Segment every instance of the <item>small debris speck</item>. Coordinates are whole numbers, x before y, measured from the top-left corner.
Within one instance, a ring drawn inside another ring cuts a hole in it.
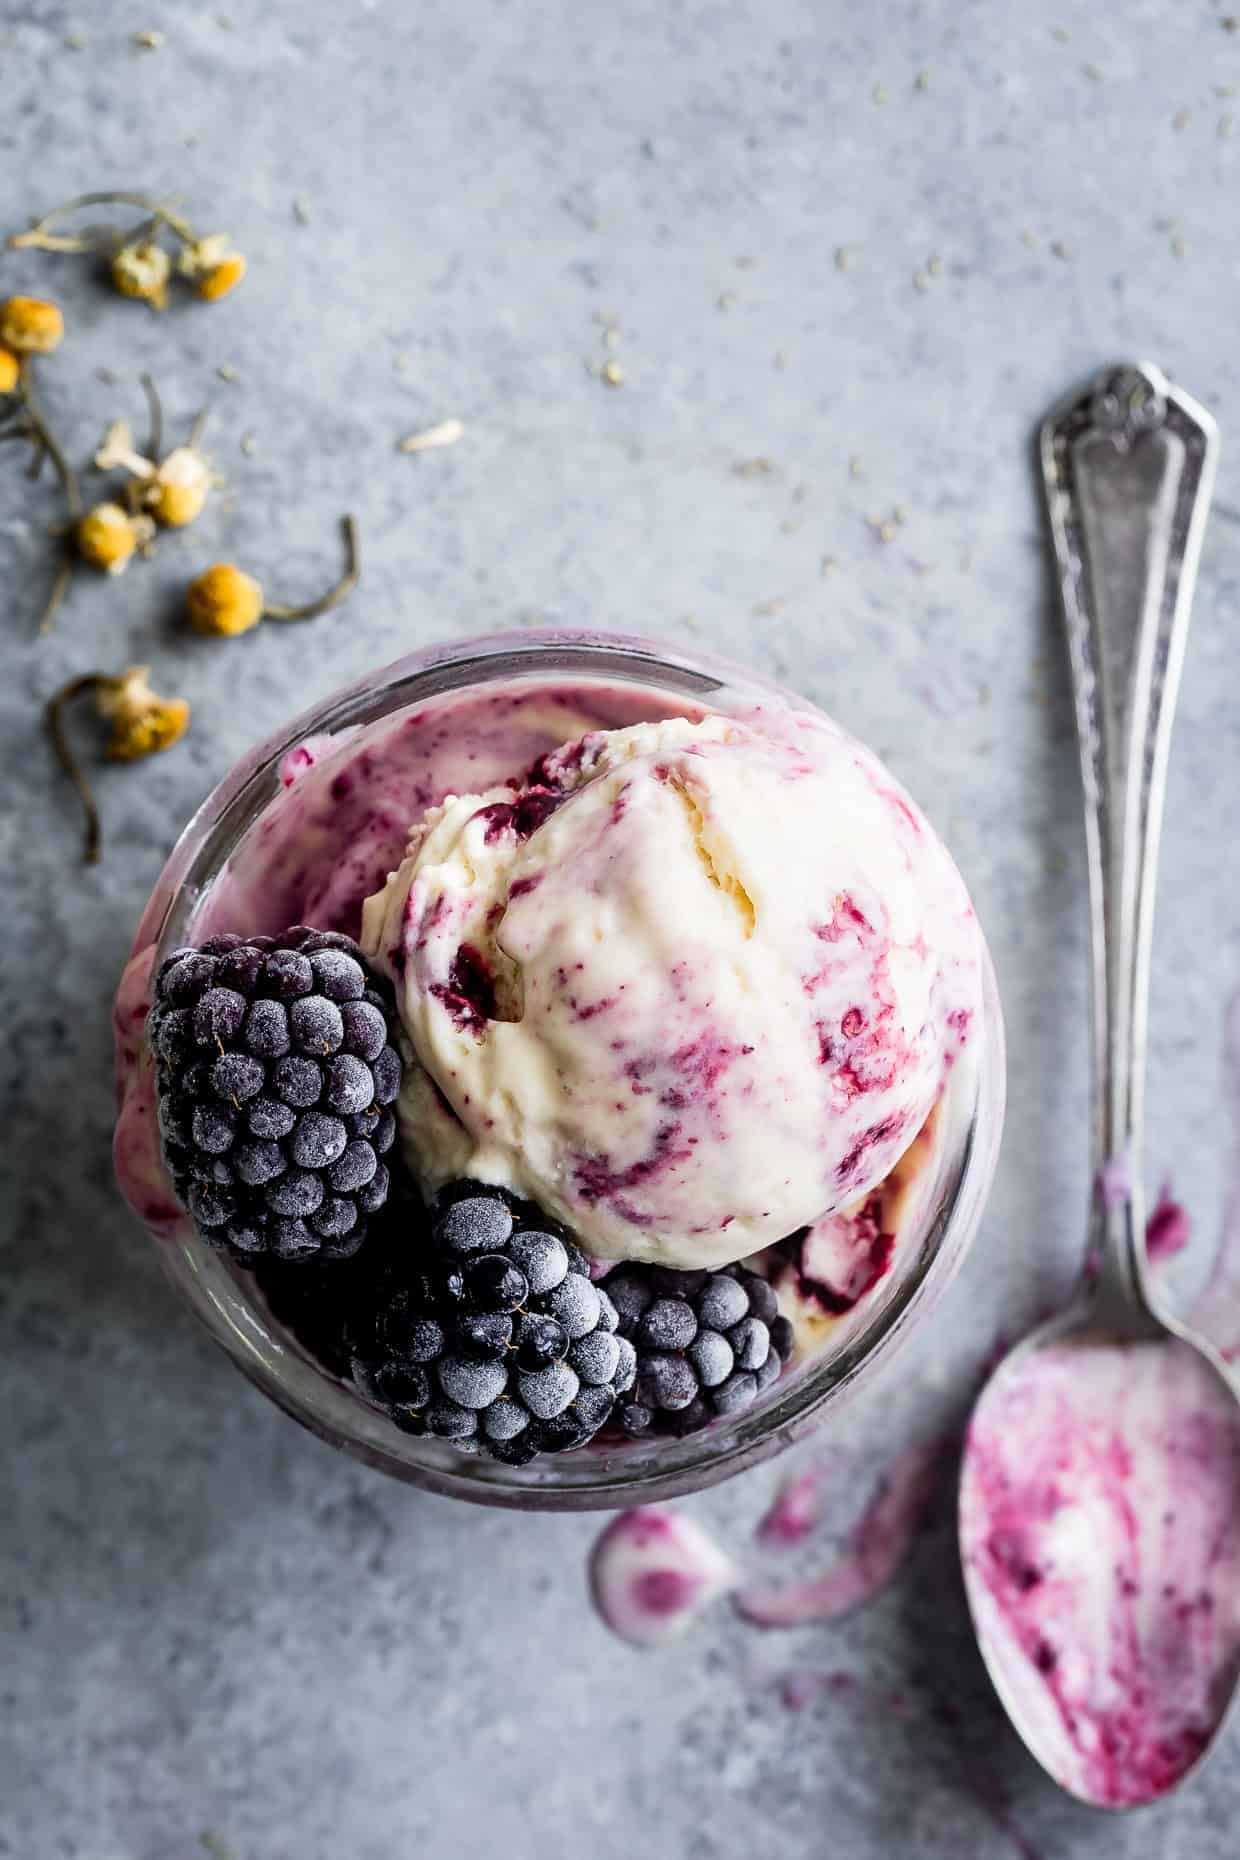
[[[105,385],[114,385],[117,379],[115,372],[107,366],[99,366],[96,370],[96,378]]]
[[[801,483],[795,487],[792,496],[792,502],[798,505],[805,502],[809,494],[811,487],[806,483]]]
[[[139,48],[152,51],[160,49],[165,43],[164,35],[160,30],[149,29],[139,31],[134,34],[134,43]]]
[[[724,290],[718,294],[716,306],[722,313],[732,310],[737,302],[737,294],[730,290]]]
[[[836,248],[834,256],[835,269],[840,272],[847,271],[851,262],[851,251],[849,247],[842,245]]]
[[[733,474],[738,477],[748,479],[765,478],[773,475],[776,469],[772,461],[765,457],[756,457],[735,462],[732,468]]]
[[[873,88],[872,93],[873,102],[877,105],[884,105],[888,100],[888,93],[885,87],[880,83],[876,83]]]
[[[681,625],[691,632],[699,632],[701,629],[701,623],[695,614],[691,613],[687,613],[681,616]]]
[[[412,364],[412,357],[410,352],[402,350],[395,353],[392,358],[393,369],[398,373],[402,373],[409,369]]]
[[[1221,115],[1217,127],[1217,135],[1220,140],[1226,140],[1231,138],[1234,128],[1234,117],[1232,112],[1228,111]]]
[[[602,309],[595,309],[592,313],[592,321],[597,325],[605,329],[619,328],[619,317],[613,312]]]
[[[1022,242],[1028,249],[1036,249],[1038,242],[1037,236],[1031,228],[1024,228],[1020,236]]]
[[[929,291],[930,279],[926,270],[920,268],[913,274],[913,285],[920,292]]]
[[[735,267],[740,270],[749,271],[756,269],[757,261],[752,255],[739,255],[734,260]]]
[[[1101,82],[1103,77],[1102,70],[1095,64],[1091,63],[1087,63],[1082,66],[1082,73],[1089,80],[1093,82]]]
[[[295,197],[292,203],[292,211],[294,219],[298,224],[304,226],[309,224],[311,216],[309,204],[305,196],[300,195]]]
[[[1069,33],[1067,29],[1061,26],[1054,26],[1050,29],[1052,38],[1061,43],[1067,43],[1069,39]]]
[[[930,87],[930,75],[929,71],[923,69],[917,73],[914,82],[914,87],[917,91],[922,92],[928,91]]]
[[[796,534],[802,526],[800,519],[789,517],[782,519],[779,526],[781,533],[788,534]]]
[[[459,418],[452,417],[427,429],[408,435],[399,441],[397,449],[404,453],[416,453],[455,445],[462,437],[465,429]]]
[[[216,370],[217,377],[226,382],[234,383],[240,381],[239,371],[231,364],[226,362],[219,365]]]
[[[1184,238],[1179,234],[1173,234],[1169,242],[1170,250],[1173,257],[1180,259],[1184,257],[1186,248]]]
[[[605,384],[612,388],[617,389],[623,386],[625,381],[624,370],[616,360],[612,359],[606,362],[600,371],[601,377]]]
[[[1066,262],[1072,258],[1072,249],[1069,243],[1060,239],[1051,242],[1050,251],[1055,257]]]
[[[1234,83],[1224,82],[1215,85],[1215,95],[1222,99],[1230,99],[1236,95],[1236,87]]]
[[[893,507],[892,518],[897,524],[904,524],[907,520],[908,513],[906,507],[900,503]]]
[[[859,455],[852,455],[849,460],[849,475],[855,481],[862,481],[865,477],[865,470],[863,461]]]
[[[781,350],[776,352],[772,359],[772,364],[775,370],[781,372],[785,371],[788,366],[788,358],[787,353]]]
[[[927,261],[926,270],[931,278],[941,275],[944,267],[942,258],[936,255],[932,255]]]
[[[821,557],[819,572],[822,578],[826,578],[835,573],[838,567],[837,559],[834,555],[828,554]]]
[[[613,326],[607,328],[603,333],[604,346],[609,350],[614,350],[619,347],[621,337],[619,327]]]
[[[786,603],[786,597],[772,597],[755,603],[751,610],[753,616],[757,618],[772,617],[780,612]]]
[[[66,35],[63,42],[66,49],[77,51],[85,49],[89,42],[85,34],[78,32],[72,32]]]
[[[871,516],[866,519],[867,525],[876,541],[885,545],[895,542],[901,527],[901,518],[894,512],[890,516],[883,518]]]
[[[1177,133],[1186,129],[1191,119],[1191,114],[1189,110],[1181,107],[1172,118],[1171,127]]]
[[[1223,30],[1231,34],[1240,33],[1240,17],[1229,15],[1223,17],[1220,22]]]
[[[247,457],[253,456],[259,447],[257,437],[252,431],[248,431],[242,435],[240,442],[240,449],[243,455]]]

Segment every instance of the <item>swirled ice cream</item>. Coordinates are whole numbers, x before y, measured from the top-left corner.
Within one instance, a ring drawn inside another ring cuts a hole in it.
[[[967,893],[941,842],[875,757],[821,717],[791,710],[669,719],[587,735],[539,761],[521,781],[446,799],[414,825],[405,861],[364,908],[363,943],[391,974],[414,1057],[401,1103],[403,1142],[417,1178],[432,1187],[464,1175],[515,1190],[566,1220],[597,1256],[696,1268],[730,1263],[858,1202],[881,1182],[921,1129],[965,1040],[978,997],[980,944]]]

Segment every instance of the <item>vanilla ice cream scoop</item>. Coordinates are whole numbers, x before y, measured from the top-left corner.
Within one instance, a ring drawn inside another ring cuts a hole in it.
[[[879,761],[816,713],[767,711],[650,723],[587,736],[540,762],[522,784],[444,801],[415,828],[405,862],[365,907],[363,941],[391,973],[415,1059],[401,1104],[402,1141],[417,1176],[430,1188],[463,1174],[511,1187],[571,1224],[594,1254],[691,1268],[732,1262],[859,1198],[881,1181],[920,1128],[968,1034],[977,1001],[980,941],[965,887],[935,833]]]

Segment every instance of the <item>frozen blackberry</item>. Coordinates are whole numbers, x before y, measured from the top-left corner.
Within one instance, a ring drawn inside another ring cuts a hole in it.
[[[374,1308],[375,1285],[395,1243],[391,1231],[399,1225],[399,1240],[407,1242],[410,1221],[418,1220],[417,1207],[387,1210],[372,1226],[364,1245],[349,1259],[312,1259],[304,1263],[289,1263],[265,1252],[256,1259],[254,1270],[255,1283],[271,1315],[328,1374],[348,1382],[352,1368],[352,1347],[349,1331],[351,1314]],[[400,1393],[389,1390],[392,1399],[409,1398],[408,1380],[419,1368],[412,1350],[406,1364],[406,1379]],[[422,1339],[431,1361],[446,1347],[444,1333],[435,1326],[439,1336]],[[429,1399],[429,1388],[420,1405]]]
[[[287,1261],[340,1260],[356,1254],[390,1190],[389,1170],[380,1159],[393,1145],[396,1121],[389,1107],[399,1093],[402,1074],[391,998],[355,943],[341,935],[298,927],[278,937],[219,936],[168,957],[156,977],[147,1031],[155,1063],[159,1120],[165,1160],[175,1188],[207,1241],[250,1265],[266,1257]]]
[[[538,1207],[497,1188],[471,1181],[451,1184],[435,1196],[420,1243],[396,1250],[349,1327],[353,1378],[362,1392],[406,1430],[467,1443],[467,1448],[519,1467],[542,1453],[564,1452],[585,1444],[609,1421],[619,1395],[633,1386],[638,1360],[632,1343],[617,1334],[620,1317],[611,1298],[591,1282],[584,1253]]]
[[[793,1327],[779,1312],[775,1293],[766,1279],[742,1267],[729,1267],[713,1274],[698,1270],[679,1274],[669,1268],[630,1263],[614,1269],[595,1288],[617,1313],[620,1356],[612,1380],[620,1399],[616,1419],[625,1433],[636,1438],[658,1433],[682,1436],[710,1424],[716,1417],[734,1414],[775,1382],[793,1353]],[[577,1368],[577,1357],[570,1351],[569,1362]]]

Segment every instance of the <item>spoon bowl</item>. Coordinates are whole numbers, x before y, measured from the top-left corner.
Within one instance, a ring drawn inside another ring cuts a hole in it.
[[[1198,558],[1217,457],[1217,433],[1212,418],[1149,364],[1112,367],[1049,416],[1041,432],[1041,464],[1069,645],[1085,800],[1092,958],[1094,1186],[1083,1284],[1071,1306],[1022,1341],[991,1376],[972,1413],[961,1470],[959,1530],[966,1591],[983,1658],[1013,1725],[1052,1777],[1079,1800],[1111,1809],[1149,1802],[1181,1784],[1215,1743],[1240,1681],[1240,1394],[1226,1365],[1207,1343],[1162,1310],[1146,1261],[1140,1166],[1150,945],[1167,753]]]

